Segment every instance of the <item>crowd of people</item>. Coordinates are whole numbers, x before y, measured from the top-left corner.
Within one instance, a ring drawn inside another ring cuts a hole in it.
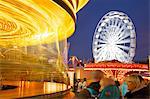
[[[98,71],[93,71],[91,75],[91,79],[88,85],[87,82],[86,78],[85,78],[81,81],[79,78],[76,84],[77,88],[78,95],[77,93],[76,98],[77,99],[150,99],[150,98],[149,89],[150,91],[149,85],[150,85],[148,80],[144,80],[139,74],[132,74],[126,77],[125,76],[124,82],[120,83],[119,81],[116,81],[110,77],[105,77],[103,73],[104,72]]]
[[[79,93],[80,91],[87,88],[87,85],[86,78],[82,79],[84,80],[78,79],[77,80],[75,83],[75,92]]]

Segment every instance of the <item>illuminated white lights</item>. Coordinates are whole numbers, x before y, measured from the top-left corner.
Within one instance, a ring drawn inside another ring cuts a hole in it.
[[[19,48],[17,46],[13,46],[15,48]]]
[[[112,11],[103,16],[103,17],[99,22],[96,28],[93,39],[93,54],[95,61],[96,62],[113,60],[117,60],[121,62],[130,63],[131,63],[134,56],[135,55],[136,39],[135,29],[133,24],[130,18],[125,14],[121,12],[116,11]]]
[[[36,39],[39,40],[47,37],[51,34],[47,33],[44,33],[42,34],[38,34],[33,36],[35,40]]]

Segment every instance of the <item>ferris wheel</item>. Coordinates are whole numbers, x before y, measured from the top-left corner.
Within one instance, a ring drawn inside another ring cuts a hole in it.
[[[135,29],[134,25],[129,17],[125,14],[121,12],[115,11],[111,11],[102,17],[102,18],[99,22],[96,28],[93,39],[93,55],[96,63],[102,61],[118,60],[118,61],[126,63],[131,63],[135,54],[136,42],[136,36]]]

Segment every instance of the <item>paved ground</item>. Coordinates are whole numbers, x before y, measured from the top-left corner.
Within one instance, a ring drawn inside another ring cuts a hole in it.
[[[53,99],[75,99],[75,94],[73,92],[69,92],[69,94],[59,97]]]
[[[36,96],[40,97],[37,99],[41,99],[39,98],[43,99],[42,97],[47,97],[47,98],[49,97],[43,95],[45,94],[49,94],[58,92],[62,91],[66,88],[65,85],[57,83],[47,82],[36,82],[20,81],[6,81],[2,83],[5,85],[13,85],[18,86],[17,88],[9,90],[0,90],[0,99],[7,99],[13,98],[28,97]],[[67,97],[69,97],[73,96],[73,93],[69,93],[69,94],[65,96],[66,98],[63,99],[70,99]],[[58,99],[62,99],[64,98],[56,98]],[[39,95],[40,95],[42,96],[38,96]],[[73,98],[69,98],[71,99]]]

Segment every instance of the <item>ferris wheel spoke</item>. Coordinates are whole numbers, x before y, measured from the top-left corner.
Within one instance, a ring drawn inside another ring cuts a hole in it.
[[[99,52],[100,52],[106,48],[106,46],[103,46],[96,51]]]
[[[130,36],[130,35],[131,34],[126,32],[123,36],[118,39],[118,41],[119,41]]]
[[[120,55],[125,55],[123,56],[128,57],[128,54],[124,51],[122,49],[118,48],[118,50],[120,53]]]
[[[118,28],[117,27],[115,34],[116,32],[116,37],[117,35],[118,39],[124,35],[124,33],[119,32]]]
[[[108,36],[102,36],[100,40],[102,40],[108,42],[109,38],[108,40]]]
[[[105,41],[107,41],[107,42],[110,40],[110,38],[114,37],[114,34],[110,33],[110,32],[107,32],[107,35],[105,39]],[[103,40],[104,40],[104,37]],[[105,34],[106,35],[106,34]]]
[[[102,30],[106,32],[103,34],[107,35],[105,34],[109,34],[109,30],[106,26],[106,29]]]
[[[125,34],[124,33],[124,32],[126,28],[126,24],[122,24],[124,25],[120,27],[122,28],[119,29],[119,33]]]
[[[117,18],[116,17],[114,26],[117,26],[119,19]],[[115,32],[116,32],[116,31],[115,30]]]
[[[130,39],[126,39],[124,40],[118,41],[114,44],[121,44],[130,43],[131,40]]]
[[[103,60],[105,59],[105,55],[106,51],[105,50],[103,51],[99,54],[101,56],[100,59]]]
[[[120,57],[120,61],[121,59],[124,63],[126,61],[125,57],[121,54]]]
[[[103,52],[102,50],[102,54],[100,51],[97,55],[98,60],[102,60]],[[98,57],[99,56],[101,57]]]
[[[121,32],[123,28],[124,29],[126,25],[124,24],[121,23],[123,22],[119,22],[118,27],[117,25],[116,32],[118,36],[120,36],[118,35],[123,33]]]
[[[109,20],[109,24],[107,25],[111,26],[112,22],[113,21]]]
[[[130,56],[121,55],[123,56],[121,57],[124,62],[128,61],[128,57]]]
[[[110,52],[105,52],[107,53],[103,56],[105,56],[105,60],[110,60],[112,58],[108,56],[110,56],[109,53]]]
[[[113,51],[110,51],[108,52],[107,57],[110,60],[114,59],[114,56],[113,55],[115,55],[113,54]],[[113,55],[112,54],[113,54]]]
[[[123,32],[122,35],[121,35],[117,38],[121,38],[125,36],[124,35],[127,33],[125,32]],[[124,29],[124,31],[125,31],[125,30]]]
[[[105,51],[106,46],[104,47],[103,47],[99,49],[98,50],[98,55],[100,55],[106,52]]]
[[[131,47],[120,45],[116,45],[116,46],[125,50],[129,50],[130,48]]]
[[[114,18],[113,26],[116,26],[117,20],[118,19]]]
[[[112,24],[110,25],[114,26],[114,19],[112,19]]]
[[[120,61],[119,58],[120,60],[120,55],[122,54],[119,48],[117,46],[115,49],[115,57],[114,55],[115,59],[116,59]]]
[[[122,22],[119,22],[117,28],[118,26],[117,31],[121,30],[120,29],[121,24],[122,26]]]
[[[101,47],[101,48],[106,46],[106,44],[99,44],[101,45],[97,45],[97,48]]]
[[[115,55],[116,59],[120,61],[120,56],[121,55],[117,54]]]
[[[122,61],[124,61],[124,55],[123,55],[121,50],[119,48],[117,52],[119,53],[117,54],[116,55],[117,60]]]
[[[94,49],[96,49],[94,53],[98,56],[99,56],[100,52],[104,50],[102,49],[106,48],[104,47],[97,49],[97,47],[94,47]],[[95,57],[96,57],[96,56],[95,55]]]
[[[107,50],[106,48],[102,54],[102,59],[105,60],[107,59]]]
[[[107,41],[99,39],[98,42],[103,43],[109,43]]]
[[[97,50],[96,51],[97,53],[104,49],[106,47],[104,46],[96,46],[95,50],[96,48]]]

